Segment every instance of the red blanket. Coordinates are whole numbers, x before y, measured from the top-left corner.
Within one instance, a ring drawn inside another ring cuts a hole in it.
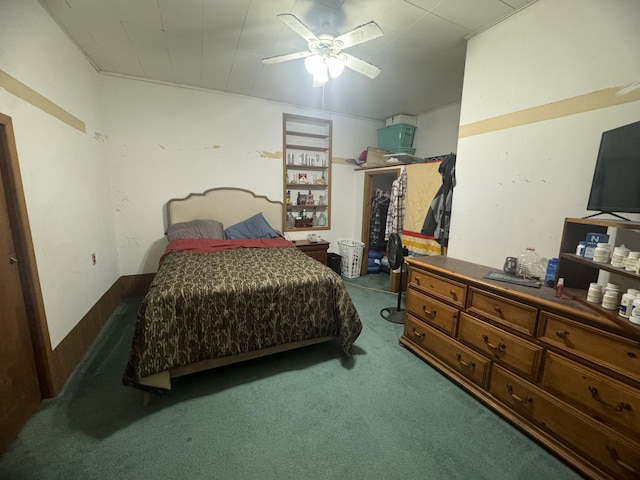
[[[242,239],[226,240],[204,239],[180,239],[172,241],[168,244],[160,260],[159,264],[161,265],[167,255],[174,252],[186,252],[184,251],[199,253],[212,252],[240,248],[273,248],[294,247],[292,243],[284,238],[278,237],[279,238],[259,239]]]

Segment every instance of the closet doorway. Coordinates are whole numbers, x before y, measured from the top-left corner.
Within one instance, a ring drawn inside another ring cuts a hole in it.
[[[399,168],[393,168],[391,169],[378,169],[365,172],[364,179],[363,210],[363,216],[362,235],[361,240],[364,244],[363,256],[361,270],[361,275],[366,275],[368,272],[368,257],[370,249],[379,251],[382,249],[386,252],[386,243],[384,239],[385,235],[386,214],[393,181],[399,176],[401,172]],[[385,206],[385,196],[387,200]]]

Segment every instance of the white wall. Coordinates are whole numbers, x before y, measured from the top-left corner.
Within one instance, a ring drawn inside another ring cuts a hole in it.
[[[457,152],[458,130],[460,117],[461,103],[457,102],[424,113],[419,115],[417,119],[417,127],[413,146],[416,147],[416,156],[424,158],[448,154]]]
[[[379,122],[343,117],[252,98],[104,75],[101,79],[101,94],[109,145],[121,275],[156,272],[160,256],[166,245],[164,234],[164,206],[168,200],[215,187],[228,186],[245,188],[273,199],[282,200],[282,112],[333,119],[333,157],[353,158],[376,138]],[[321,233],[324,239],[334,242],[341,238],[359,238],[361,225],[356,222],[361,212],[361,197],[353,187],[353,166],[334,164],[333,169],[332,194],[332,230]],[[291,238],[306,238],[306,233],[299,233]],[[331,250],[336,251],[338,246],[332,243]]]
[[[2,0],[0,19],[0,70],[42,95],[86,124],[86,134],[35,107],[26,99],[0,88],[0,112],[12,118],[22,179],[45,309],[52,346],[56,346],[119,277],[113,209],[105,144],[100,135],[104,132],[98,102],[98,75],[84,57],[35,0]],[[97,264],[92,266],[91,253],[96,253]]]
[[[449,256],[500,268],[506,255],[518,255],[527,246],[534,246],[543,257],[558,256],[564,217],[580,217],[592,213],[585,210],[602,131],[640,120],[640,101],[573,114],[565,102],[558,105],[568,110],[565,116],[464,137],[458,141],[457,186],[454,192]],[[640,80],[640,2],[633,0],[606,2],[595,0],[540,0],[533,5],[470,40],[468,45],[461,110],[461,132],[466,125],[526,109],[574,98],[593,92],[626,85]]]

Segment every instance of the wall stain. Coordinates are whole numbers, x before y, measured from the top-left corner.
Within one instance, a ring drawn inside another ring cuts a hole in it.
[[[101,134],[100,132],[94,131],[94,138],[99,141],[104,142],[108,139],[108,136]]]

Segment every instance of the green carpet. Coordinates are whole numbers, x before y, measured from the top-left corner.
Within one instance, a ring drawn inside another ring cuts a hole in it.
[[[397,343],[403,327],[381,319],[380,309],[397,305],[397,294],[387,293],[389,278],[386,273],[345,280],[365,327],[355,345],[352,359],[343,358],[340,348],[332,342],[176,379],[169,395],[153,397],[150,406],[142,408],[142,393],[120,385],[141,297],[123,301],[59,396],[44,402],[0,460],[0,479],[262,479],[578,479],[575,472]]]

